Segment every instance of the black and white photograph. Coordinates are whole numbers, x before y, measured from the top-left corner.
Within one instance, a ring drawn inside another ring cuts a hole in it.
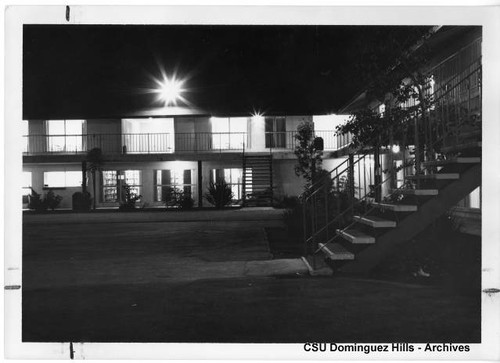
[[[391,9],[324,7],[181,7],[69,6],[10,7],[6,9],[5,114],[5,311],[6,357],[12,358],[115,359],[133,358],[226,357],[244,358],[349,359],[498,359],[499,314],[498,143],[498,24],[499,7]]]

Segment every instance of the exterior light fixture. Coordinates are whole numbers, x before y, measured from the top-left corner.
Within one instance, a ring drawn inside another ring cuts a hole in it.
[[[396,145],[392,145],[392,152],[396,154],[400,152],[400,146],[395,144]]]
[[[181,95],[184,90],[182,87],[184,81],[178,80],[173,76],[170,80],[166,76],[162,82],[159,82],[159,87],[156,91],[159,95],[159,99],[164,102],[166,106],[172,105],[176,104],[177,100],[181,98]]]

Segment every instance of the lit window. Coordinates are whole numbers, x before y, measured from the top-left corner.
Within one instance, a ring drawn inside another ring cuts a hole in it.
[[[152,118],[150,119],[122,119],[122,141],[127,153],[169,153],[174,151],[174,118]]]
[[[23,172],[22,181],[23,204],[25,204],[29,203],[29,201],[28,197],[31,193],[32,179],[32,173],[30,172]]]
[[[286,148],[286,121],[285,117],[265,117],[266,148]]]
[[[133,195],[140,195],[141,193],[141,171],[139,170],[125,170],[124,173],[124,181],[126,185],[130,186],[130,191],[131,191]]]
[[[83,135],[85,120],[50,120],[46,122],[48,142],[48,152],[79,152],[83,151]]]
[[[113,170],[106,170],[102,172],[103,183],[102,202],[116,202],[118,197],[117,188],[117,171]]]
[[[51,188],[79,187],[81,186],[82,182],[82,173],[79,171],[52,171],[50,172],[44,172],[44,187]]]
[[[174,201],[177,195],[181,194],[188,195],[193,198],[193,191],[195,190],[195,186],[192,181],[193,169],[174,168],[173,169],[163,170],[155,170],[155,201],[159,202],[163,201],[167,202]]]
[[[213,149],[226,150],[236,150],[243,149],[245,144],[247,129],[247,117],[223,118],[211,117],[212,133],[212,141]]]
[[[242,199],[243,187],[243,169],[239,168],[232,168],[228,169],[213,169],[211,173],[211,178],[212,182],[216,182],[220,180],[223,180],[230,186],[233,193],[233,199],[238,200]]]

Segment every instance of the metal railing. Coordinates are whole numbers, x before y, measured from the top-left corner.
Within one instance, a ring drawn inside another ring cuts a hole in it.
[[[338,166],[321,177],[307,189],[302,198],[303,206],[303,223],[305,252],[309,254],[319,252],[318,241],[325,243],[333,241],[337,236],[335,230],[348,228],[354,224],[352,217],[355,211],[361,215],[367,215],[373,208],[369,206],[370,202],[397,197],[399,187],[418,187],[419,179],[409,185],[404,181],[407,175],[433,173],[435,168],[423,169],[421,162],[434,160],[441,155],[441,147],[459,144],[466,135],[481,133],[481,66],[479,58],[461,71],[443,81],[438,75],[432,80],[436,82],[425,111],[417,107],[419,102],[408,103],[405,107],[413,108],[415,112],[408,114],[407,127],[411,140],[406,140],[406,135],[400,143],[399,165],[394,164],[394,155],[390,150],[390,140],[372,140],[374,145],[389,145],[389,147],[362,148],[352,153]],[[383,164],[389,166],[382,171]],[[431,72],[439,73],[434,68]],[[415,152],[410,155],[410,148]],[[386,155],[384,164],[382,156]]]
[[[210,132],[204,132],[200,133],[175,133],[175,152],[206,152],[215,151],[219,152],[230,151],[242,151],[247,143],[247,133],[241,132],[220,132],[216,133]]]
[[[123,134],[105,133],[69,135],[24,135],[24,153],[28,155],[51,154],[80,154],[85,153],[94,148],[100,148],[104,154],[112,155],[117,154],[145,154],[187,152],[208,152],[241,151],[246,143],[247,133],[210,133],[205,133],[127,133]]]
[[[295,150],[297,143],[296,135],[299,133],[296,131],[285,131],[281,132],[266,132],[265,135],[266,142],[265,147],[275,151],[286,150]],[[348,134],[344,135],[338,134],[333,130],[314,130],[314,137],[322,137],[324,144],[324,150],[329,151],[335,151],[347,146],[352,142],[352,135]]]

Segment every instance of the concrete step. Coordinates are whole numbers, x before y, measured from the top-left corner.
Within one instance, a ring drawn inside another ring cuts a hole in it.
[[[371,205],[378,208],[386,210],[388,210],[396,212],[413,212],[417,211],[417,207],[418,206],[414,205],[396,204],[372,202]]]
[[[353,229],[345,230],[341,230],[337,229],[336,232],[337,234],[346,240],[354,244],[371,244],[375,243],[375,237],[366,234],[357,230]]]
[[[434,196],[439,194],[439,191],[436,189],[400,189],[396,190],[392,190],[392,193],[398,193],[404,195],[426,196]]]
[[[475,137],[480,136],[482,136],[482,130],[480,129],[475,129],[477,130],[472,130],[461,132],[458,135],[458,137],[463,139]]]
[[[441,148],[441,152],[446,153],[450,153],[462,151],[472,149],[481,148],[482,146],[482,142],[480,141],[471,141],[473,142],[468,142],[456,145],[444,147]]]
[[[372,227],[375,228],[391,228],[396,227],[396,222],[378,217],[376,216],[354,216],[353,219],[358,222]]]
[[[438,160],[428,161],[421,164],[426,167],[435,166],[443,166],[455,164],[473,164],[482,162],[480,157],[454,157],[456,158],[452,158],[443,160]]]
[[[421,175],[423,174],[415,175],[410,175],[406,176],[406,179],[413,180],[419,179],[422,180],[457,180],[461,177],[459,173],[434,173],[436,174],[431,174]]]
[[[326,255],[329,259],[334,260],[354,260],[354,254],[346,249],[342,245],[335,243],[328,244],[319,243],[319,247]]]

